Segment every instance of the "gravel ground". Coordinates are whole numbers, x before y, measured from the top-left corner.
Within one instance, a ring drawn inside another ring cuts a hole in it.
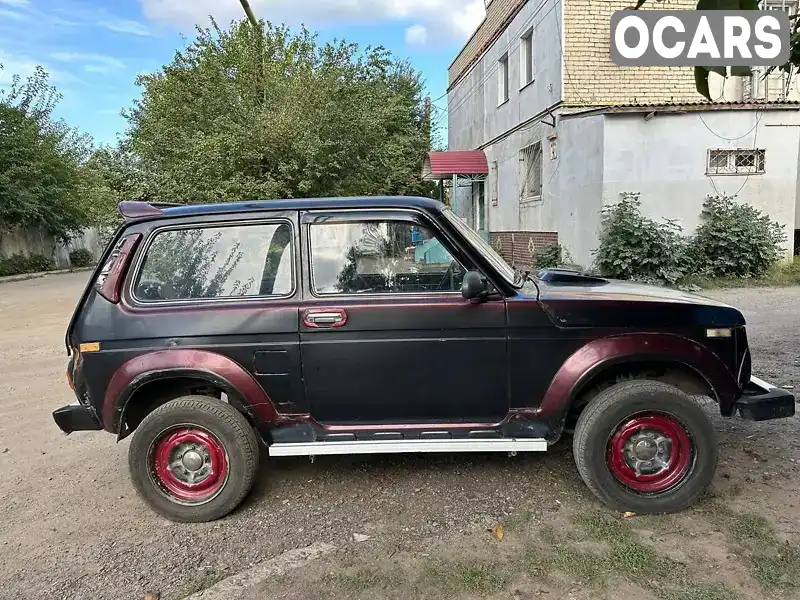
[[[432,539],[475,533],[524,511],[545,522],[577,495],[589,498],[575,472],[568,444],[560,444],[553,452],[538,456],[358,457],[274,460],[265,465],[254,491],[240,510],[214,524],[177,525],[157,517],[135,495],[127,475],[127,440],[117,445],[111,435],[91,432],[62,436],[51,419],[51,411],[73,400],[63,375],[67,360],[62,340],[67,321],[87,277],[84,272],[0,285],[0,448],[0,597],[17,599],[74,598],[110,599],[142,597],[148,591],[159,591],[162,599],[179,598],[281,552],[320,541],[335,543],[350,562],[363,552],[404,553]],[[799,522],[797,504],[800,455],[797,419],[758,424],[718,419],[723,454],[717,485],[724,487],[735,481],[752,484],[752,448],[786,468],[780,487],[757,483],[736,502],[758,504],[778,523]],[[727,290],[708,294],[742,308],[748,321],[756,375],[785,387],[800,382],[800,288]],[[367,545],[353,542],[353,533],[371,537]]]

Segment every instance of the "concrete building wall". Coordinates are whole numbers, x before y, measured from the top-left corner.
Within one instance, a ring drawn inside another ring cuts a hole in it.
[[[486,17],[476,30],[449,67],[449,84],[452,85],[473,63],[494,39],[498,31],[504,27],[508,21],[528,0],[492,0],[486,9]]]
[[[604,171],[604,145],[605,135],[603,114],[583,117],[565,117],[559,121],[557,135],[557,149],[558,155],[554,169],[556,173],[547,189],[544,201],[549,207],[549,226],[558,232],[559,242],[567,248],[576,263],[587,267],[593,263],[593,252],[596,248],[599,229]]]
[[[57,268],[70,268],[69,252],[82,248],[91,251],[95,259],[99,259],[105,246],[106,237],[97,228],[88,228],[74,238],[66,245],[56,241],[53,236],[38,228],[15,228],[0,234],[0,258],[8,258],[16,254],[27,256],[34,255],[41,255],[53,258]]]
[[[610,60],[610,23],[612,13],[635,4],[629,0],[564,0],[565,78],[564,101],[569,104],[586,106],[591,105],[645,103],[694,102],[703,100],[695,87],[692,67],[619,67]],[[697,0],[665,0],[658,2],[650,0],[639,10],[692,10],[696,8]]]
[[[644,114],[606,114],[603,147],[604,162],[602,195],[604,204],[612,204],[618,201],[622,192],[640,192],[643,214],[653,218],[668,218],[676,220],[687,233],[692,233],[699,223],[703,203],[708,194],[737,194],[737,200],[751,204],[785,226],[788,239],[786,250],[791,253],[793,246],[793,230],[797,225],[798,151],[800,147],[800,112],[792,110],[720,110],[716,111],[693,111],[682,114],[657,114],[647,121]],[[707,175],[706,170],[708,149],[765,149],[765,173],[746,175]]]
[[[479,148],[535,116],[561,99],[561,49],[558,32],[561,26],[561,0],[529,0],[495,42],[448,93],[448,149],[463,150]],[[521,89],[521,37],[532,28],[533,34],[534,62],[534,81]],[[499,106],[498,60],[507,52],[509,59],[509,100]],[[500,0],[494,0],[490,8]]]

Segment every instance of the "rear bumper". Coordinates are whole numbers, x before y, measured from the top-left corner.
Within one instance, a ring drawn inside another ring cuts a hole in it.
[[[795,414],[795,397],[791,392],[777,387],[755,377],[751,377],[750,381],[745,387],[742,397],[735,402],[734,409],[743,419],[757,421],[791,417]]]
[[[84,431],[99,430],[102,428],[99,420],[94,410],[90,407],[78,404],[74,404],[60,408],[53,412],[53,418],[58,427],[65,433],[69,434],[76,431]]]

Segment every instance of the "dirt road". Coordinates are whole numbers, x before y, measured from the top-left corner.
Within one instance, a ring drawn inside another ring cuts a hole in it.
[[[332,542],[339,549],[300,573],[276,579],[252,597],[426,597],[433,595],[510,598],[597,598],[602,596],[694,600],[791,597],[800,587],[800,500],[800,423],[798,419],[761,424],[717,420],[721,441],[721,463],[711,496],[697,508],[675,517],[621,520],[599,509],[577,477],[567,443],[543,456],[369,457],[282,460],[266,463],[257,488],[240,511],[214,524],[176,525],[155,516],[133,493],[127,474],[127,441],[118,444],[104,432],[60,435],[50,416],[53,409],[73,401],[65,380],[64,328],[87,276],[81,273],[0,285],[0,598],[90,598],[94,600],[141,597],[148,591],[159,591],[163,599],[180,598],[281,552],[316,542]],[[782,386],[800,383],[800,288],[733,290],[712,294],[745,310],[757,374]],[[490,535],[488,529],[502,522],[506,533],[501,543]]]

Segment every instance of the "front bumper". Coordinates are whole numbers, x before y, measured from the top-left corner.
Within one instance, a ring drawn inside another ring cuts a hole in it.
[[[98,430],[102,429],[100,422],[95,412],[91,407],[78,404],[74,404],[60,408],[53,412],[53,418],[57,425],[66,435],[76,431],[85,431]]]
[[[735,402],[734,409],[743,419],[757,421],[791,417],[795,414],[795,397],[791,392],[777,387],[762,380],[751,376],[749,383],[745,385],[742,396]]]

